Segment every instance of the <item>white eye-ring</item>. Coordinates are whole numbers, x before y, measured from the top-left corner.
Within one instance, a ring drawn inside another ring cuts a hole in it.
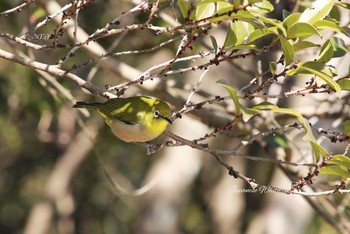
[[[155,118],[159,118],[160,116],[160,114],[158,110],[155,110],[154,112],[154,116]]]

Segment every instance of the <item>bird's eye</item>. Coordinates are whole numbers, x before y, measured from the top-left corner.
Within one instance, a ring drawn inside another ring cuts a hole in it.
[[[154,116],[155,118],[159,118],[160,114],[158,110],[155,110],[154,112]]]

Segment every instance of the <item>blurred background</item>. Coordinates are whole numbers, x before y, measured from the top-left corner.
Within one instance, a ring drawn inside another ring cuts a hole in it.
[[[0,233],[24,233],[28,234],[53,233],[273,233],[338,233],[334,227],[324,220],[328,217],[340,217],[346,224],[349,217],[349,194],[336,194],[330,197],[307,198],[297,195],[289,195],[260,190],[252,190],[246,183],[229,175],[213,156],[189,147],[165,147],[148,156],[145,145],[125,143],[114,137],[108,127],[98,114],[81,111],[71,108],[75,101],[105,101],[102,97],[94,96],[68,79],[55,77],[8,60],[0,59]],[[52,1],[16,1],[2,0],[0,4],[1,13],[27,2],[26,8],[0,16],[0,32],[18,36],[27,35],[27,40],[38,45],[53,45],[50,35],[56,32],[58,42],[66,46],[75,41],[70,30],[76,19],[79,27],[89,35],[137,5],[142,1]],[[82,48],[60,66],[64,70],[69,70],[74,65],[84,64],[104,51],[112,52],[139,51],[156,46],[173,38],[178,38],[173,42],[147,53],[125,54],[100,59],[72,70],[74,74],[91,82],[102,89],[132,80],[151,67],[174,58],[182,37],[180,33],[155,35],[154,31],[137,29],[124,31],[92,42],[88,48]],[[226,79],[229,84],[238,89],[249,83],[255,75],[267,69],[269,60],[277,60],[282,52],[277,48],[262,56],[243,58],[211,67],[190,102],[196,103],[227,94],[224,88],[215,83],[220,79]],[[326,93],[315,96],[268,100],[286,107],[295,107],[314,124],[342,131],[341,123],[349,112],[349,97],[346,93],[342,99]],[[125,91],[125,97],[140,94],[156,96],[170,102],[174,111],[180,111],[203,72],[199,70],[165,77],[133,86]],[[176,120],[169,130],[187,139],[198,139],[231,121],[234,108],[231,101],[207,105],[202,109],[193,111]],[[271,152],[280,156],[291,156],[293,161],[310,162],[312,156],[308,143],[301,140],[304,132],[294,129],[286,135],[267,136],[246,147],[241,153],[267,158]],[[271,185],[288,190],[291,185],[290,175],[297,179],[307,175],[309,168],[305,167],[290,168],[288,175],[276,164],[226,156],[225,161],[246,176],[256,179],[260,185]],[[247,123],[240,123],[228,132],[208,141],[213,148],[232,149],[244,139],[275,126],[266,115]],[[56,64],[67,55],[71,48],[35,49],[17,43],[1,34],[0,49],[50,65]],[[175,1],[160,4],[152,24],[160,26],[173,26],[178,24],[176,18],[181,15]],[[270,1],[276,5],[273,17],[281,20],[282,10],[299,11],[310,5],[310,1]],[[148,8],[119,18],[121,26],[145,23],[150,15]],[[49,15],[53,16],[71,3],[86,4],[62,22],[62,13],[37,29],[35,27]],[[280,81],[269,88],[268,92],[276,93],[305,85],[307,79]],[[204,36],[187,55],[208,51],[211,47],[210,39]],[[345,144],[333,144],[325,138],[320,140],[328,150],[335,154],[344,152]],[[348,74],[349,55],[333,62],[342,75]],[[225,27],[219,27],[209,32],[222,43],[226,36]],[[329,177],[319,177],[317,192],[329,185]],[[197,62],[186,61],[181,64],[175,64],[174,69],[193,66]],[[292,138],[293,144],[285,148],[276,142],[277,138],[286,143]],[[279,119],[284,124],[296,122],[293,118],[284,116]],[[341,19],[341,25],[349,25],[348,11]],[[169,138],[162,136],[153,143],[163,143]],[[313,50],[297,56],[313,56]]]

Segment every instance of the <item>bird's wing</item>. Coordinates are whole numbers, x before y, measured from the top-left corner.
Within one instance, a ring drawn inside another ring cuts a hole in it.
[[[127,124],[136,124],[138,123],[137,118],[137,110],[130,100],[122,98],[113,98],[115,99],[110,99],[102,105],[101,104],[98,108],[98,112],[104,117],[109,120],[116,119],[122,121]]]

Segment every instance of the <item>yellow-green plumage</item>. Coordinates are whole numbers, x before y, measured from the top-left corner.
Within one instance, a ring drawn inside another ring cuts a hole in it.
[[[159,136],[166,128],[171,121],[170,119],[172,112],[170,106],[165,102],[156,98],[145,96],[135,96],[137,97],[123,98],[118,98],[110,99],[104,103],[94,103],[78,102],[72,107],[79,108],[84,108],[96,110],[105,120],[110,127],[114,135],[126,142],[144,142],[149,141]]]

